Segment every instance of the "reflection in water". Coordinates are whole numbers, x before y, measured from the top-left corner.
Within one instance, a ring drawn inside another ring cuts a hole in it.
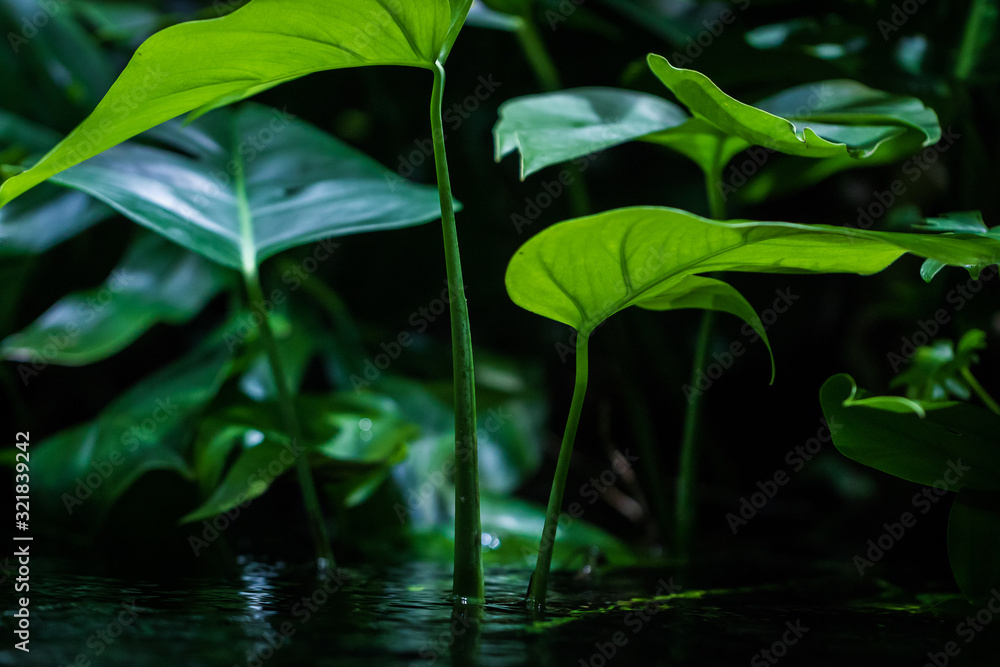
[[[0,665],[168,665],[172,666],[397,665],[429,667],[433,665],[607,665],[616,664],[713,665],[744,664],[772,643],[789,621],[800,619],[811,631],[788,650],[789,664],[921,663],[925,656],[955,639],[954,622],[940,620],[902,591],[891,594],[867,581],[832,578],[787,581],[788,571],[761,576],[758,586],[724,573],[697,576],[663,571],[611,572],[597,581],[579,581],[570,573],[555,575],[548,613],[534,616],[522,604],[527,571],[492,571],[487,578],[488,603],[484,609],[454,608],[448,598],[452,575],[447,565],[418,564],[388,569],[336,569],[319,578],[308,569],[243,560],[236,576],[151,582],[45,572],[43,565],[32,579],[30,656],[0,645]],[[998,649],[996,634],[984,633],[962,649],[963,654],[987,656]],[[9,628],[10,611],[2,623]],[[720,588],[739,583],[743,588]]]

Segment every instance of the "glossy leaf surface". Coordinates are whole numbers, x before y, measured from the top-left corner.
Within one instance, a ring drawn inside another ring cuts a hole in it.
[[[0,358],[24,362],[41,359],[48,363],[73,366],[92,363],[107,358],[125,348],[156,323],[181,324],[196,315],[226,285],[226,273],[218,267],[154,235],[142,235],[102,287],[70,294],[62,298],[25,329],[9,336],[0,343]]]
[[[473,0],[255,0],[223,18],[179,24],[156,33],[141,45],[131,61],[91,115],[31,169],[6,181],[0,189],[0,206],[46,179],[163,122],[193,110],[199,113],[252,96],[279,84],[319,71],[359,66],[400,65],[430,68],[447,57]]]
[[[84,191],[112,206],[128,217],[187,248],[225,266],[251,272],[267,258],[283,250],[323,238],[430,222],[441,215],[436,188],[411,184],[358,151],[307,124],[274,109],[250,104],[237,111],[221,110],[168,134],[162,129],[155,135],[178,144],[196,157],[133,143],[123,144],[55,177],[53,181]]]
[[[857,82],[846,80],[832,80],[798,86],[758,102],[753,106],[738,101],[723,92],[707,77],[699,72],[674,67],[663,57],[651,53],[647,62],[654,73],[692,113],[707,120],[727,134],[740,137],[749,143],[793,155],[823,158],[847,154],[856,157],[865,157],[875,152],[883,143],[909,132],[922,134],[924,146],[939,141],[941,134],[936,114],[914,98],[898,96],[869,88]]]
[[[521,179],[545,167],[585,155],[681,124],[688,119],[688,115],[677,106],[657,96],[625,90],[593,87],[520,97],[503,103],[499,111],[500,119],[494,129],[497,161],[517,150],[521,155]]]

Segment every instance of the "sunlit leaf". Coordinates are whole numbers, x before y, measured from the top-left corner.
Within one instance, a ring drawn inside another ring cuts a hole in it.
[[[707,77],[699,72],[674,67],[663,57],[651,53],[647,62],[654,73],[694,115],[704,118],[727,134],[740,137],[749,143],[793,155],[822,158],[846,154],[863,158],[876,151],[881,144],[909,132],[920,133],[924,146],[940,140],[941,133],[936,114],[914,98],[898,96],[872,89],[854,81],[834,80],[802,85],[757,102],[752,106],[738,101],[723,92]]]
[[[0,206],[50,177],[167,120],[197,109],[199,113],[252,96],[279,84],[314,72],[358,66],[397,65],[431,68],[447,57],[473,0],[253,0],[239,10],[219,19],[189,22],[166,28],[146,40],[92,114],[34,167],[6,181],[0,189]]]
[[[978,237],[939,236],[868,231],[842,227],[771,222],[713,221],[676,209],[646,207],[620,209],[551,226],[525,243],[512,258],[506,274],[507,289],[514,302],[531,311],[566,324],[587,335],[615,312],[631,306],[659,308],[664,294],[676,308],[685,289],[703,288],[704,282],[683,282],[688,276],[715,271],[738,271],[780,273],[853,273],[865,275],[881,271],[906,252],[935,257],[951,264],[967,266],[1000,261],[1000,241]],[[746,305],[727,292],[727,312],[746,318]]]

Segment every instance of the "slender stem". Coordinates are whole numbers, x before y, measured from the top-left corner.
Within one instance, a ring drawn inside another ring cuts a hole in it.
[[[544,607],[547,592],[548,580],[562,502],[576,435],[588,382],[588,335],[579,334],[576,349],[576,379],[571,405],[557,462],[553,483],[547,508],[536,566],[529,585],[527,601],[532,608],[537,609]]]
[[[527,9],[519,18],[516,34],[526,58],[541,88],[547,92],[554,92],[562,88],[558,71],[537,29],[531,10]],[[590,200],[583,174],[575,162],[569,162],[566,167],[570,177],[567,188],[569,194],[572,213],[576,218],[590,213]]]
[[[981,385],[968,368],[962,368],[961,373],[964,379],[968,382],[970,386],[988,408],[996,414],[1000,414],[1000,406],[996,401]]]
[[[715,311],[705,309],[700,325],[689,384],[694,389],[687,403],[681,448],[675,510],[675,547],[677,558],[682,564],[690,560],[697,508],[697,490],[698,454],[697,449],[698,427],[701,415],[701,391],[697,390],[699,376],[706,364],[711,336],[715,318]],[[721,157],[722,142],[721,142],[711,169],[704,170],[705,182],[711,217],[717,220],[725,219],[725,204],[719,184],[724,166]]]
[[[306,456],[297,454],[295,464],[312,536],[316,545],[318,570],[322,572],[335,565],[330,542],[314,482]],[[267,313],[262,313],[261,334],[277,391],[279,404],[285,426],[293,442],[300,446],[304,445],[301,426],[293,401],[286,374],[277,343]],[[245,283],[251,305],[265,303],[264,297],[257,271],[244,271]]]
[[[561,88],[560,78],[557,69],[548,52],[539,34],[529,9],[520,18],[516,33],[526,57],[541,87],[547,91],[554,91]]]
[[[714,161],[710,168],[704,171],[706,192],[708,198],[710,218],[717,220],[722,220],[726,218],[725,202],[720,185],[722,181],[722,173],[725,166],[722,153],[725,146],[725,140],[718,140]]]
[[[694,525],[697,511],[696,493],[698,464],[697,449],[698,426],[700,421],[701,393],[697,388],[699,374],[705,366],[715,317],[715,311],[705,310],[702,316],[693,363],[690,384],[694,389],[687,403],[679,464],[679,472],[675,510],[675,547],[678,561],[686,563],[690,559]]]
[[[447,277],[449,289],[454,383],[455,437],[455,553],[453,595],[456,601],[481,605],[485,600],[482,560],[475,387],[471,331],[460,258],[455,212],[446,153],[442,114],[442,102],[445,79],[444,67],[438,61],[434,70],[434,80],[430,110],[437,182],[440,197]]]
[[[987,28],[989,22],[988,13],[993,10],[991,0],[972,0],[972,5],[969,12],[955,68],[955,77],[960,81],[967,81],[976,67],[978,55],[977,51],[982,47],[982,40],[981,31]]]

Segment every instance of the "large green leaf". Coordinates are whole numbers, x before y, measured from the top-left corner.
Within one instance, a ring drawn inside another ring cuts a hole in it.
[[[18,361],[38,361],[63,365],[80,365],[92,363],[108,357],[125,348],[157,322],[180,324],[195,316],[226,284],[227,275],[222,269],[154,235],[143,233],[102,287],[70,294],[59,300],[27,328],[0,341],[0,358]]]
[[[850,376],[841,373],[828,379],[819,392],[826,420],[837,429],[832,428],[834,444],[841,453],[855,461],[912,482],[926,485],[945,484],[950,491],[968,488],[990,491],[1000,490],[1000,416],[981,408],[964,403],[948,401],[916,401],[899,397],[870,397],[858,388]]]
[[[636,139],[656,143],[677,150],[697,163],[706,173],[715,174],[733,157],[754,144],[792,155],[824,159],[809,167],[795,166],[793,170],[809,169],[808,173],[794,181],[805,185],[856,165],[856,158],[873,156],[884,162],[895,160],[921,145],[927,146],[942,137],[936,114],[916,99],[874,90],[851,80],[831,80],[797,86],[748,106],[723,93],[707,76],[695,71],[675,68],[665,59],[652,53],[648,58],[649,67],[692,113],[693,118],[673,104],[653,95],[611,88],[585,88],[517,98],[501,106],[500,119],[494,130],[497,160],[517,149],[522,155],[522,178],[546,166]]]
[[[398,65],[433,68],[447,57],[473,0],[253,0],[244,7],[220,19],[184,23],[160,31],[144,42],[94,112],[34,167],[6,181],[0,189],[0,206],[50,177],[167,120],[193,110],[202,112],[255,95],[276,85],[314,72],[359,66]]]
[[[436,188],[410,184],[360,152],[305,123],[288,117],[284,112],[257,105],[247,105],[237,111],[219,110],[169,134],[161,128],[155,135],[195,153],[194,157],[131,142],[114,148],[56,176],[54,181],[83,191],[111,205],[129,218],[216,262],[245,271],[253,271],[263,260],[285,249],[319,239],[365,231],[396,228],[431,221],[441,215]]]
[[[500,118],[494,129],[497,162],[515,150],[521,153],[521,179],[547,166],[572,159],[679,125],[688,119],[688,115],[677,106],[657,96],[625,90],[591,87],[520,97],[503,103],[499,111]]]
[[[654,73],[694,115],[704,118],[728,135],[737,136],[749,143],[793,155],[822,158],[843,155],[865,157],[875,152],[883,143],[909,132],[921,134],[924,146],[938,142],[941,134],[936,114],[916,99],[874,90],[854,81],[832,80],[798,86],[758,102],[753,106],[738,101],[723,92],[705,75],[695,71],[673,67],[663,56],[650,54],[647,62]]]
[[[56,434],[32,450],[33,489],[41,504],[51,508],[57,516],[66,511],[75,523],[83,516],[98,521],[115,501],[142,475],[153,470],[171,470],[190,477],[191,472],[180,453],[188,438],[190,421],[217,393],[230,371],[232,359],[227,350],[218,346],[205,346],[195,350],[169,366],[141,381],[110,404],[93,421]]]
[[[958,492],[950,513],[948,525],[948,551],[952,571],[961,591],[970,601],[979,602],[988,597],[1000,583],[1000,494],[973,490],[967,488]]]
[[[644,207],[620,209],[551,226],[525,243],[512,258],[506,274],[507,289],[514,302],[531,311],[569,325],[586,335],[614,313],[633,305],[650,308],[706,307],[707,297],[692,302],[684,299],[685,292],[706,289],[706,283],[685,281],[688,276],[715,271],[736,271],[782,273],[843,273],[871,274],[882,270],[907,251],[955,265],[976,266],[1000,261],[1000,241],[981,237],[954,235],[941,236],[867,231],[826,225],[805,225],[779,222],[713,221],[677,209]],[[732,292],[721,292],[717,285],[709,290],[713,306],[747,319],[747,305]]]

